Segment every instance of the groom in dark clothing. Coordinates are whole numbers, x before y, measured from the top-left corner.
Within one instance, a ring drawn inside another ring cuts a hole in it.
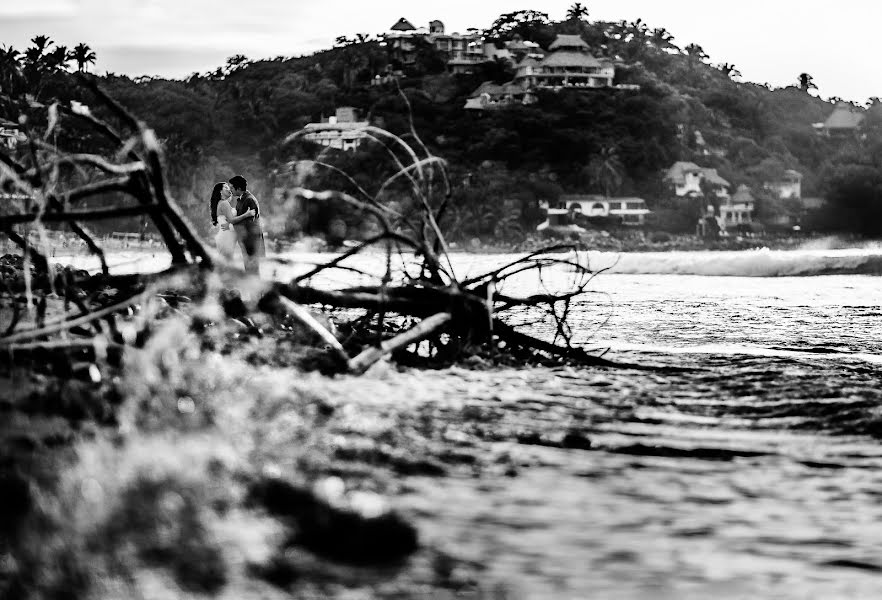
[[[263,235],[260,219],[260,210],[258,202],[254,195],[247,191],[247,182],[244,177],[237,175],[229,179],[233,197],[236,198],[236,214],[241,215],[250,208],[255,212],[254,217],[245,219],[234,225],[244,259],[244,264],[246,272],[259,275],[259,259],[265,255]]]

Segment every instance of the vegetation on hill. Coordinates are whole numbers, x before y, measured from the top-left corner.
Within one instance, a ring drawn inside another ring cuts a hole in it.
[[[207,197],[213,182],[243,172],[271,215],[273,202],[290,182],[287,166],[292,159],[315,157],[318,146],[282,144],[287,135],[343,106],[354,106],[375,123],[401,135],[415,130],[431,152],[448,160],[451,177],[451,208],[447,215],[461,237],[515,238],[534,228],[540,216],[538,200],[554,201],[561,193],[606,193],[644,196],[652,209],[669,205],[670,192],[663,184],[662,171],[679,159],[716,169],[734,188],[746,183],[758,198],[757,216],[769,219],[795,209],[764,192],[762,184],[793,168],[804,174],[803,195],[829,198],[828,209],[809,224],[816,228],[872,235],[881,233],[882,129],[878,115],[878,99],[871,99],[863,135],[835,139],[818,135],[811,124],[825,120],[835,105],[809,93],[814,86],[809,73],[794,74],[794,85],[780,88],[740,81],[736,65],[713,62],[697,43],[680,45],[667,30],[637,22],[592,22],[585,6],[576,3],[559,22],[536,10],[503,14],[484,31],[488,40],[501,42],[517,36],[547,47],[557,34],[580,34],[596,55],[618,60],[616,83],[637,84],[641,88],[539,93],[539,103],[493,111],[464,111],[465,100],[484,81],[504,82],[511,78],[511,67],[499,60],[482,64],[473,75],[447,74],[443,59],[428,43],[419,48],[416,63],[404,69],[404,78],[378,85],[375,76],[400,66],[381,41],[366,35],[337,39],[337,47],[304,57],[252,61],[238,54],[214,71],[180,80],[108,74],[97,78],[104,89],[155,129],[163,144],[172,191],[194,221],[207,229]],[[66,100],[76,83],[70,70],[86,71],[95,54],[83,43],[72,53],[40,35],[23,54],[7,47],[0,54],[0,81],[8,95],[0,110],[12,114],[10,103],[26,94],[34,101]],[[353,154],[326,150],[322,160],[339,165],[366,189],[378,186],[378,148],[363,147]],[[280,219],[273,224],[276,235],[321,228],[327,221],[304,209],[300,222]],[[353,185],[329,169],[298,170],[313,185]],[[348,236],[357,236],[356,219],[346,219]]]

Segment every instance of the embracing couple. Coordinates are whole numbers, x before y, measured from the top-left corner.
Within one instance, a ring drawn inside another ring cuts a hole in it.
[[[259,274],[259,258],[266,256],[262,228],[260,222],[260,209],[257,199],[247,189],[247,182],[243,176],[236,175],[227,182],[219,182],[213,187],[210,203],[212,225],[217,227],[215,238],[217,250],[228,260],[232,262],[237,244],[241,249],[246,273]]]

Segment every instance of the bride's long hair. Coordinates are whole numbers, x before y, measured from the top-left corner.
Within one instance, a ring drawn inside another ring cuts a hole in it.
[[[213,188],[210,199],[210,212],[211,222],[213,226],[217,226],[217,206],[221,199],[221,191],[226,183],[224,182],[217,182]]]

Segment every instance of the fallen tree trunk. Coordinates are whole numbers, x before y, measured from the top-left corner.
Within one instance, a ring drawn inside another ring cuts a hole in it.
[[[425,338],[433,334],[452,319],[451,313],[439,313],[422,320],[418,325],[395,337],[390,340],[382,342],[379,347],[371,347],[348,361],[348,368],[351,373],[362,373],[384,356]]]

